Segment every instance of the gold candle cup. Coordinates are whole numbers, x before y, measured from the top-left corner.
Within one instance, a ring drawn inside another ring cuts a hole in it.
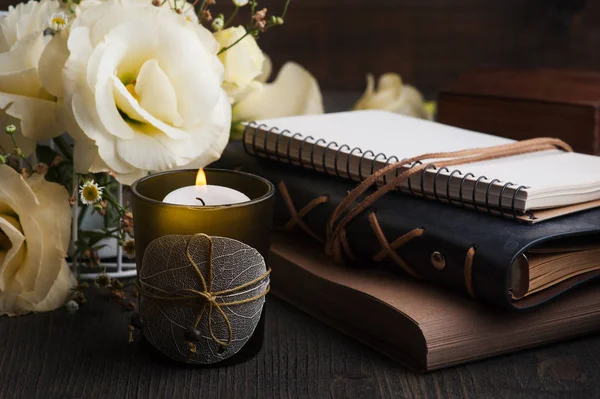
[[[179,170],[153,174],[136,181],[131,187],[135,235],[136,265],[140,271],[145,250],[152,241],[160,237],[173,234],[188,235],[202,233],[212,236],[228,237],[242,242],[258,250],[268,264],[272,223],[274,195],[275,189],[272,183],[261,177],[237,171],[214,169],[205,169],[208,184],[222,186],[237,190],[249,197],[250,201],[230,205],[208,206],[195,206],[168,204],[161,200],[172,191],[182,187],[194,186],[198,170]],[[210,367],[238,363],[254,356],[261,350],[263,341],[265,309],[263,309],[261,318],[251,338],[243,348],[235,355],[218,363],[211,364]]]

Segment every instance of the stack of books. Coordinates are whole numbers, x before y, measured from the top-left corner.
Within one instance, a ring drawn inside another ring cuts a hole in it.
[[[273,293],[327,323],[413,369],[425,371],[600,331],[600,291],[591,280],[600,274],[600,157],[575,153],[560,145],[524,153],[499,154],[486,160],[438,168],[435,161],[449,152],[509,145],[514,141],[381,111],[362,111],[314,116],[301,116],[249,123],[242,142],[232,143],[216,167],[236,169],[267,177],[277,186],[274,235],[271,258]],[[369,188],[349,202],[348,197],[363,180],[391,164],[398,164],[396,169],[380,175]],[[421,163],[413,159],[428,153],[431,165],[403,180],[403,174]],[[393,184],[395,188],[373,201],[382,188]],[[332,246],[332,237],[337,234],[338,243]]]

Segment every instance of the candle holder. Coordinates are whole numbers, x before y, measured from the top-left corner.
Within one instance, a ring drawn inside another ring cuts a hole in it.
[[[272,222],[274,186],[266,179],[246,173],[228,170],[205,169],[208,184],[231,188],[248,196],[250,201],[230,205],[208,206],[194,206],[169,204],[162,201],[165,196],[174,190],[195,184],[197,170],[180,170],[153,174],[139,180],[131,186],[135,233],[136,260],[138,275],[142,274],[145,252],[150,244],[161,237],[177,235],[191,237],[201,234],[214,237],[223,237],[236,240],[253,248],[267,261],[270,249],[270,241]],[[262,347],[264,332],[264,321],[265,313],[263,309],[256,328],[247,343],[233,356],[209,365],[214,366],[238,363],[254,356]]]

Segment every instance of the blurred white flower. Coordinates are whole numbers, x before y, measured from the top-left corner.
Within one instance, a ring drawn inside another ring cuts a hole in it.
[[[249,0],[233,0],[234,5],[238,7],[242,7],[248,4]]]
[[[354,110],[379,109],[424,119],[431,119],[432,116],[425,106],[421,93],[415,88],[409,85],[403,84],[401,77],[397,74],[393,73],[388,73],[381,76],[375,88],[375,80],[372,74],[367,75],[367,87],[365,92],[361,98],[357,101],[353,108]]]
[[[299,115],[322,114],[324,110],[321,92],[316,79],[303,67],[293,62],[289,62],[284,65],[273,83],[259,84],[255,90],[245,93],[233,107],[233,117],[234,123],[257,120]],[[235,126],[238,130],[240,126]]]
[[[214,33],[215,38],[223,49],[233,45],[233,46],[219,55],[225,69],[224,78],[225,88],[229,93],[237,89],[244,88],[262,73],[265,58],[254,37],[250,34],[246,35],[246,29],[241,26],[233,27]]]
[[[222,89],[223,67],[217,56],[219,45],[210,31],[165,7],[155,7],[149,2],[126,0],[107,0],[103,4],[83,10],[71,26],[69,35],[56,35],[44,55],[47,67],[43,72],[52,92],[63,99],[68,132],[75,140],[75,167],[80,172],[114,171],[118,180],[126,185],[151,171],[162,171],[177,168],[199,168],[219,158],[228,141],[231,118],[231,110],[226,93]]]
[[[199,23],[199,19],[197,14],[193,3],[185,0],[174,0],[175,8],[178,9],[182,8],[183,12],[182,15],[189,21],[196,23]],[[162,7],[169,8],[170,6],[168,1],[166,2],[162,2]],[[146,0],[141,0],[144,1]]]
[[[15,136],[18,145],[27,155],[35,149],[35,140],[52,138],[64,132],[63,127],[57,119],[57,105],[55,99],[42,86],[38,73],[38,62],[48,40],[43,33],[49,26],[50,18],[58,11],[59,3],[55,0],[44,0],[17,4],[16,8],[10,5],[7,16],[0,18],[0,110],[0,127],[12,123],[19,127]],[[12,148],[11,144],[7,135],[0,135],[0,145],[5,148]]]

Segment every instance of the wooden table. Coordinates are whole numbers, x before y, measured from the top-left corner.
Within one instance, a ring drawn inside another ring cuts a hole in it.
[[[268,300],[264,347],[259,355],[243,364],[219,369],[199,369],[160,362],[138,343],[128,344],[128,326],[130,313],[108,299],[106,295],[91,288],[90,303],[73,316],[62,309],[49,313],[11,318],[0,318],[0,399],[25,398],[63,399],[74,398],[262,398],[504,398],[594,398],[600,396],[600,337],[591,337],[421,375],[410,372],[380,354],[334,330],[272,296]],[[328,110],[347,110],[359,93],[326,93],[325,102]]]
[[[91,293],[89,303],[73,316],[62,309],[50,313],[12,318],[0,318],[0,398],[188,398],[399,398],[529,398],[597,398],[600,391],[600,337],[588,338],[421,375],[410,372],[381,355],[343,335],[274,297],[269,297],[264,347],[259,355],[243,364],[220,369],[201,369],[164,363],[151,356],[139,342],[128,344],[128,322],[130,313],[100,293]]]

